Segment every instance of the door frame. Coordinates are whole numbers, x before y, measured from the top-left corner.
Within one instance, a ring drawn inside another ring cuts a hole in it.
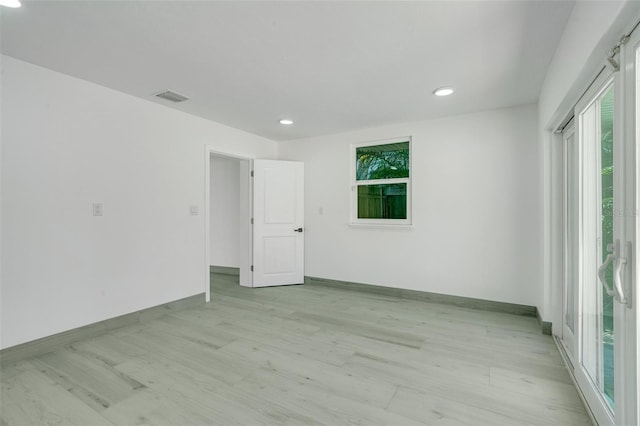
[[[621,108],[625,115],[617,124],[616,130],[624,136],[624,146],[621,154],[625,175],[622,187],[626,203],[622,211],[624,232],[623,246],[630,240],[632,252],[623,254],[630,258],[631,268],[626,271],[628,275],[626,289],[631,305],[624,310],[621,320],[627,333],[624,351],[626,359],[615,359],[626,373],[621,380],[620,389],[632,400],[625,407],[621,422],[631,424],[639,421],[640,411],[640,361],[639,357],[640,351],[640,315],[638,315],[638,304],[640,300],[637,289],[638,277],[637,268],[640,257],[638,250],[638,243],[640,239],[640,199],[637,192],[640,187],[640,151],[636,148],[640,140],[640,121],[637,116],[640,103],[640,87],[635,86],[640,74],[640,27],[636,27],[626,44],[620,46],[620,90],[615,94],[617,101],[614,107]],[[627,378],[635,377],[635,382]],[[622,324],[616,324],[617,328]]]
[[[562,335],[562,328],[556,325],[562,323],[562,262],[557,262],[558,254],[562,254],[562,239],[558,237],[558,224],[562,219],[562,200],[557,197],[557,189],[562,187],[561,155],[562,137],[560,133],[573,114],[575,106],[583,97],[586,90],[604,69],[609,66],[606,55],[621,38],[622,34],[628,34],[635,28],[636,40],[640,29],[636,27],[640,6],[640,2],[626,2],[621,8],[616,18],[571,79],[565,81],[563,87],[555,87],[556,92],[561,91],[556,108],[546,122],[541,123],[540,150],[541,159],[542,211],[543,234],[541,242],[542,270],[543,287],[540,302],[544,320],[548,318],[553,322],[552,332],[556,338],[556,343],[574,379],[572,367],[565,355],[563,346],[559,340]],[[634,338],[635,344],[633,348],[629,348],[630,353],[635,352],[635,356],[627,356],[626,373],[636,378],[635,390],[629,382],[625,383],[627,395],[635,395],[635,403],[633,407],[628,406],[619,420],[635,425],[640,411],[640,381],[636,379],[640,373],[640,340],[638,336],[640,329],[640,316],[636,307],[640,302],[640,296],[636,290],[632,295],[634,310],[626,316],[627,328]],[[637,266],[640,261],[640,253],[636,246],[640,241],[640,202],[636,198],[635,207],[635,218],[629,217],[627,221],[627,234],[634,239],[633,280],[637,286]],[[627,98],[625,104],[625,114],[637,114],[640,104],[630,105],[632,92],[636,97],[640,94],[637,87],[635,91],[630,91],[635,77],[630,71],[628,61],[617,59],[620,65],[619,78],[624,78],[621,74],[626,73],[625,83]],[[634,135],[636,144],[640,141],[640,128],[634,115],[625,117],[627,140]],[[635,178],[626,182],[635,182],[635,192],[640,186],[640,172],[636,170]],[[635,155],[628,153],[636,162],[636,168],[640,163],[640,150],[635,149]],[[630,49],[633,44],[634,34],[631,39],[621,50]],[[544,101],[555,100],[550,95]],[[584,400],[584,396],[578,387],[578,393]],[[634,189],[628,186],[627,194]],[[618,58],[624,57],[621,53]]]
[[[211,237],[210,232],[211,208],[211,187],[210,183],[211,175],[211,157],[215,156],[240,160],[241,170],[246,166],[246,179],[240,179],[240,194],[241,200],[240,223],[240,235],[238,236],[241,241],[240,269],[241,285],[252,287],[252,281],[250,268],[252,252],[252,237],[250,220],[252,208],[251,196],[252,192],[251,187],[251,181],[249,174],[252,167],[251,163],[255,157],[248,156],[244,154],[220,150],[209,145],[205,145],[204,150],[205,176],[204,213],[205,228],[204,255],[205,264],[203,281],[205,289],[205,301],[209,303],[211,299],[210,284],[210,249]]]
[[[561,338],[561,342],[565,347],[566,354],[573,367],[577,361],[576,348],[576,334],[579,318],[577,306],[579,291],[578,277],[579,273],[579,265],[577,261],[574,265],[567,255],[566,250],[572,242],[577,246],[572,248],[577,256],[579,248],[578,243],[579,226],[572,240],[569,239],[569,228],[571,224],[568,219],[570,203],[569,199],[571,195],[569,185],[569,159],[572,154],[576,154],[575,165],[574,188],[579,193],[578,182],[579,178],[578,147],[578,137],[576,126],[577,119],[573,118],[564,127],[561,134],[562,142],[562,194],[562,231],[563,249],[562,257],[563,261],[562,270],[563,274],[561,290],[562,294],[561,301],[561,314],[557,323],[559,325],[557,333]],[[566,321],[568,300],[567,287],[570,277],[574,278],[573,297],[572,304],[574,308],[574,327],[573,331],[568,328]],[[574,147],[569,147],[567,140],[573,138]],[[576,199],[574,209],[579,210],[579,203]],[[574,277],[570,273],[570,268],[573,268]]]
[[[593,224],[599,225],[597,218],[600,214],[591,212],[586,216],[590,199],[585,200],[585,179],[595,180],[596,191],[600,191],[597,182],[600,166],[595,170],[588,169],[588,165],[584,163],[585,156],[584,151],[588,149],[594,150],[593,155],[598,156],[594,147],[584,145],[582,115],[592,103],[608,89],[612,86],[617,96],[619,83],[612,70],[606,68],[594,81],[575,107],[575,131],[577,136],[578,150],[578,167],[579,171],[578,184],[578,288],[577,294],[578,302],[576,336],[574,343],[576,361],[574,365],[574,376],[587,403],[598,424],[603,425],[615,425],[615,414],[618,410],[610,411],[606,401],[598,392],[591,392],[590,388],[598,387],[592,381],[591,377],[583,366],[583,355],[584,337],[582,332],[584,315],[582,302],[584,295],[584,285],[589,278],[597,284],[596,296],[602,293],[602,286],[595,275],[595,268],[599,267],[602,261],[599,256],[586,256],[585,251],[585,235],[586,229],[591,229]],[[590,265],[585,263],[585,257],[598,259],[593,268],[586,268]],[[615,390],[618,391],[619,365],[614,376]],[[616,406],[624,405],[624,401],[616,399]],[[619,143],[620,135],[613,141]],[[614,192],[618,179],[618,175],[614,184]],[[596,237],[601,234],[598,230]],[[591,278],[586,277],[587,272]]]
[[[626,49],[629,56],[621,55],[621,69],[614,73],[607,67],[602,70],[578,102],[574,110],[576,131],[578,138],[579,150],[582,150],[581,126],[578,117],[590,100],[603,90],[608,81],[612,80],[615,92],[615,109],[626,115],[617,114],[614,120],[614,130],[618,133],[616,155],[619,172],[616,176],[616,191],[621,191],[616,198],[622,200],[626,205],[616,207],[623,210],[616,213],[620,221],[617,234],[623,244],[630,240],[635,251],[630,254],[635,258],[631,261],[632,269],[624,273],[631,273],[633,282],[637,284],[637,266],[640,256],[637,249],[640,233],[640,201],[637,197],[636,188],[640,187],[640,174],[638,169],[640,162],[640,152],[635,148],[640,136],[640,125],[636,116],[637,107],[640,103],[640,88],[635,87],[636,77],[635,73],[640,62],[630,63],[636,60],[634,48],[640,47],[640,30],[636,30],[628,44],[620,48],[623,53]],[[640,301],[638,293],[632,291],[630,296],[632,300],[631,308],[618,306],[618,314],[614,314],[616,335],[621,335],[616,341],[616,354],[614,360],[616,367],[615,382],[616,404],[614,421],[599,401],[594,401],[595,395],[590,395],[582,389],[578,389],[581,396],[594,416],[616,424],[634,424],[640,411],[640,402],[637,397],[640,393],[640,383],[637,379],[637,374],[640,369],[640,360],[637,356],[640,351],[640,340],[637,333],[640,328],[640,318],[636,307]],[[586,380],[577,370],[581,369],[582,333],[578,332],[574,344],[576,359],[573,366],[574,379],[584,387]],[[557,320],[561,327],[554,327],[553,333],[561,339],[563,334],[562,304],[558,303],[553,306],[554,322]],[[558,172],[557,176],[563,176],[564,170],[557,170],[558,163],[564,165],[564,161],[556,162],[552,161],[558,154],[555,149],[551,149],[551,180],[557,184],[562,184],[561,179],[554,179],[554,174]],[[553,300],[563,301],[563,288],[561,280],[559,286],[553,286]],[[559,202],[552,210],[552,217],[560,216],[563,207]],[[563,137],[557,131],[552,140],[562,147]],[[582,311],[580,306],[577,319],[578,327],[582,328]],[[583,214],[583,201],[579,200],[579,216]],[[584,236],[581,216],[579,238]],[[583,242],[578,246],[582,257]],[[582,289],[580,285],[578,298],[582,298]],[[579,269],[579,274],[583,273],[582,265]],[[582,163],[582,154],[578,161]],[[561,129],[560,123],[556,128]],[[635,381],[629,378],[636,377]]]

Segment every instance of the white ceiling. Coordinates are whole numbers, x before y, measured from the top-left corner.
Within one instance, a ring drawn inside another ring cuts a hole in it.
[[[20,9],[3,8],[1,26],[2,53],[275,140],[292,139],[536,102],[546,71],[573,6],[574,1],[295,2],[141,1],[25,1]],[[175,104],[150,96],[167,88],[191,97],[187,102]],[[446,98],[435,98],[431,90],[444,85],[456,86],[456,94]],[[294,125],[286,127],[277,123],[283,117],[294,119]]]

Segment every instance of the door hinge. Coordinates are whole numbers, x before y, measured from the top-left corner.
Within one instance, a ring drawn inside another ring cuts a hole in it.
[[[254,223],[254,218],[250,218],[252,219],[250,221],[253,226]]]
[[[253,177],[254,177],[254,171],[251,171],[250,176]]]
[[[255,266],[251,265],[250,269],[253,273],[254,269],[254,267]]]

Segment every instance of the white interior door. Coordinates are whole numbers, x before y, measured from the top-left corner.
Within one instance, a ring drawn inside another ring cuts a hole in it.
[[[258,287],[300,284],[304,283],[304,165],[300,162],[268,160],[254,160],[253,169],[253,205],[254,209],[253,224],[253,287]]]

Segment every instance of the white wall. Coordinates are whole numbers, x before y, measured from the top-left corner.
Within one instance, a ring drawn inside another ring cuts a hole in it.
[[[276,144],[271,141],[5,56],[2,60],[2,175],[1,344],[3,348],[130,312],[204,292],[206,261],[204,257],[205,228],[203,211],[205,180],[205,144],[213,145],[217,150],[253,157],[275,158]],[[104,217],[92,217],[93,202],[104,203]],[[190,216],[189,205],[200,206],[200,216]]]
[[[210,205],[210,264],[215,266],[240,267],[240,231],[239,227],[240,209],[240,159],[211,156],[210,188],[211,192]]]
[[[279,143],[279,158],[305,161],[305,222],[306,232],[305,275],[326,278],[516,303],[535,305],[538,293],[540,262],[538,176],[537,125],[537,109],[535,105],[520,107],[379,128],[344,134]],[[408,230],[359,228],[349,227],[350,167],[350,144],[409,135],[413,137],[413,206],[414,228]]]
[[[584,80],[592,80],[604,64],[606,55],[611,47],[617,42],[622,33],[614,32],[609,37],[605,36],[616,20],[624,5],[624,1],[577,1],[572,11],[553,59],[549,66],[539,98],[539,117],[541,122],[550,125],[553,119],[560,119],[575,103],[577,97],[586,89]],[[566,111],[557,111],[564,102]]]
[[[574,106],[578,99],[605,64],[607,54],[624,33],[629,31],[640,15],[640,4],[637,0],[613,1],[578,1],[575,5],[553,59],[549,67],[539,98],[539,117],[538,130],[539,134],[540,168],[540,209],[539,218],[543,241],[541,248],[543,259],[537,305],[543,320],[556,323],[562,320],[553,316],[555,303],[559,303],[562,274],[561,255],[562,251],[560,205],[562,200],[560,192],[561,163],[557,158],[561,153],[558,139],[553,137],[552,131]]]

